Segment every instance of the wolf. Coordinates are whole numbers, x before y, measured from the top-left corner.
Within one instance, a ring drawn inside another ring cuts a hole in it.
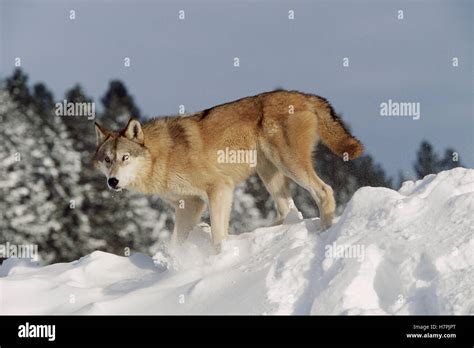
[[[122,131],[117,132],[106,129],[95,122],[97,148],[93,158],[94,166],[105,174],[108,187],[114,190],[126,189],[145,194],[156,194],[175,208],[175,224],[171,240],[177,243],[183,242],[194,227],[199,223],[205,208],[209,206],[212,240],[217,250],[228,236],[229,219],[235,186],[256,172],[259,176],[275,203],[277,211],[277,224],[281,223],[294,206],[290,190],[290,182],[295,182],[310,193],[320,212],[321,230],[325,230],[331,226],[336,206],[332,189],[315,172],[312,159],[315,147],[320,140],[333,152],[348,161],[360,156],[364,149],[360,141],[350,133],[327,100],[319,96],[295,91],[278,90],[247,97],[217,106],[186,116],[155,118],[142,123],[133,117]],[[254,157],[257,161],[244,161]],[[231,156],[240,153],[244,156]]]

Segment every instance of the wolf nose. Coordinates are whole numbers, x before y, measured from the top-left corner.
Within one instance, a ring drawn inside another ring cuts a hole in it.
[[[109,177],[108,182],[109,186],[113,188],[117,188],[116,187],[118,184],[119,180],[114,177],[110,178]]]

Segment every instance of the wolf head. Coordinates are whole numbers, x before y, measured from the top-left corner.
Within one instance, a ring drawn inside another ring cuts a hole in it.
[[[137,185],[143,172],[144,165],[150,157],[150,153],[145,146],[144,134],[140,122],[135,119],[131,119],[123,131],[119,132],[113,132],[106,129],[95,123],[95,127],[97,138],[97,148],[93,160],[94,166],[102,172],[106,177],[108,187],[117,191]]]

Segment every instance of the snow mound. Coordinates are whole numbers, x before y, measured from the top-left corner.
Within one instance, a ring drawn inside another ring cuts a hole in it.
[[[217,256],[211,252],[209,228],[196,228],[186,243],[173,252],[173,258],[162,252],[153,259],[141,253],[123,257],[97,251],[74,262],[41,267],[27,260],[9,259],[0,267],[0,314],[382,314],[474,314],[474,174],[474,170],[457,168],[413,182],[406,182],[398,192],[384,188],[364,187],[357,191],[334,226],[324,233],[319,233],[319,219],[301,220],[295,212],[280,226],[265,228],[231,237]]]

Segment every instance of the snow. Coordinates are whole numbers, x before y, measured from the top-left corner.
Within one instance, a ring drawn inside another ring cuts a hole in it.
[[[297,212],[292,212],[283,225],[257,229],[252,232],[231,236],[218,256],[212,253],[208,227],[198,226],[183,245],[174,250],[163,250],[152,258],[138,252],[127,257],[96,251],[74,262],[42,266],[24,259],[7,259],[0,268],[0,314],[474,314],[474,169],[457,168],[426,177],[418,182],[406,182],[398,192],[385,188],[364,187],[358,190],[334,225],[327,231],[319,233],[319,218],[302,220]]]

